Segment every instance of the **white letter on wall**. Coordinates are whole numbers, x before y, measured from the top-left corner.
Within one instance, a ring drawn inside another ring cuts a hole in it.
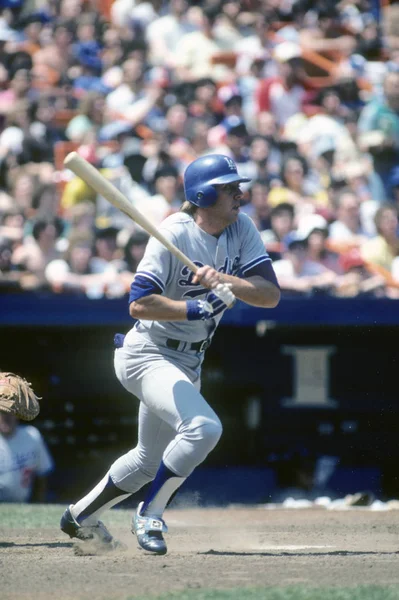
[[[328,397],[329,385],[329,357],[335,353],[335,348],[331,346],[320,347],[284,346],[283,353],[292,356],[294,373],[293,378],[293,398],[283,398],[281,402],[284,407],[304,407],[308,406],[320,408],[332,408],[337,405],[337,401]]]

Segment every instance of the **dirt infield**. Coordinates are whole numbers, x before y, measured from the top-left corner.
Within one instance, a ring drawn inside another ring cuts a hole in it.
[[[126,550],[104,555],[75,556],[72,542],[58,530],[58,521],[51,527],[26,527],[23,521],[5,528],[3,514],[0,510],[0,546],[1,600],[8,600],[70,600],[111,600],[192,588],[228,588],[269,585],[351,586],[373,584],[378,585],[399,585],[399,511],[374,512],[356,507],[346,511],[332,511],[320,509],[285,510],[268,510],[264,508],[229,508],[225,509],[188,509],[167,511],[169,553],[163,557],[148,555],[137,549],[135,538],[129,533],[130,511],[110,511],[110,518],[104,520],[116,536],[128,546]]]

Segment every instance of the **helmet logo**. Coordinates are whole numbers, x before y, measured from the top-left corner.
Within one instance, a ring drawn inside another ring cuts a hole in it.
[[[200,193],[199,191],[196,195],[197,200],[201,200],[204,196],[204,193],[200,191]]]
[[[230,170],[235,171],[236,171],[236,166],[234,162],[231,158],[225,156],[224,158],[226,161]]]

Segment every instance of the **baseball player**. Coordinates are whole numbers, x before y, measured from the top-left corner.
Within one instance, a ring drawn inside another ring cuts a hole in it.
[[[185,201],[180,211],[166,218],[161,225],[161,231],[199,267],[195,275],[175,257],[155,237],[150,239],[131,286],[129,301],[129,312],[135,323],[125,337],[117,333],[114,363],[116,375],[123,386],[140,400],[138,440],[137,446],[115,461],[103,478],[88,494],[64,512],[60,526],[69,536],[84,539],[96,537],[109,547],[116,543],[99,518],[102,512],[120,502],[152,480],[146,498],[139,505],[132,521],[132,532],[136,534],[139,546],[150,553],[165,554],[167,549],[163,534],[168,531],[162,515],[171,498],[186,479],[216,445],[222,433],[221,421],[200,393],[200,374],[205,351],[224,312],[237,298],[253,306],[272,308],[279,304],[280,290],[270,260],[255,226],[248,216],[240,213],[241,192],[239,184],[250,180],[238,174],[236,164],[227,156],[217,154],[199,157],[189,165],[184,174]]]
[[[54,462],[46,443],[39,430],[35,426],[22,424],[15,415],[0,410],[0,502],[45,502],[47,494],[47,483],[48,475],[54,470]]]

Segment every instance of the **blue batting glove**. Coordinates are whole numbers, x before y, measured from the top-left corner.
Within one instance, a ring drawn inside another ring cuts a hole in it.
[[[209,319],[213,317],[213,308],[211,304],[205,300],[190,300],[186,302],[187,306],[187,320],[191,321],[196,320],[205,320]]]

